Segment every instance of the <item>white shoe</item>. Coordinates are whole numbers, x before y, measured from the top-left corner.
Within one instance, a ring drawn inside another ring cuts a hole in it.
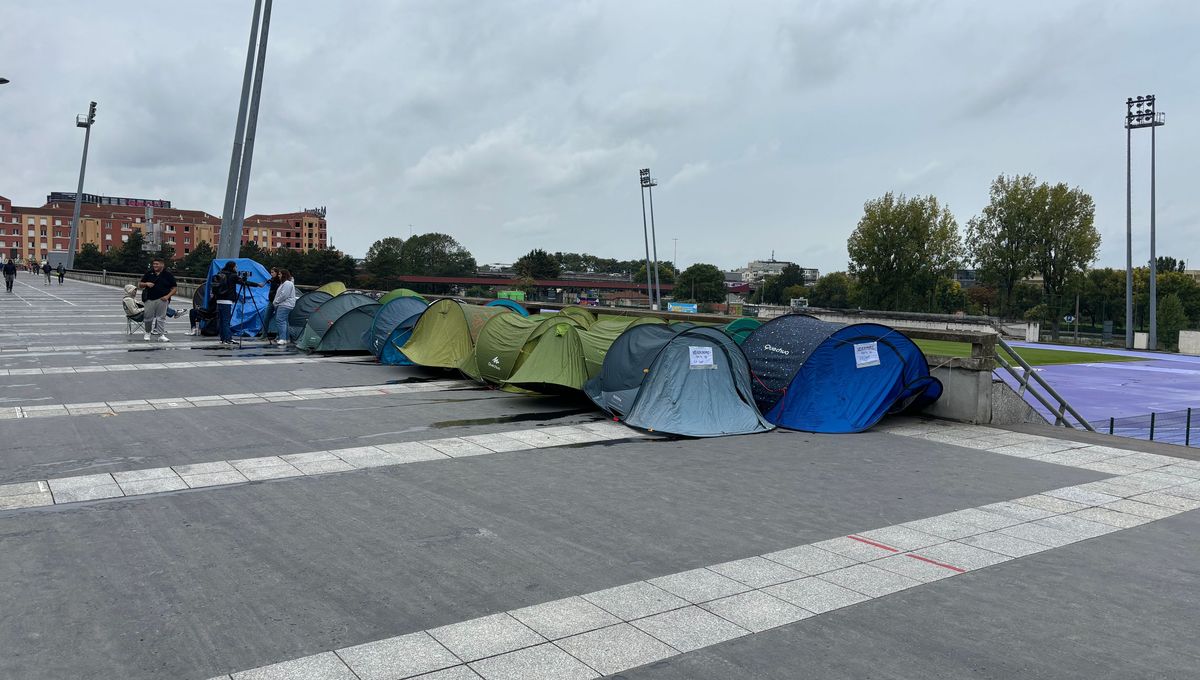
[[[283,346],[287,346],[288,342],[287,340],[277,340],[276,339],[275,344]]]
[[[162,334],[164,335],[159,336],[159,340],[162,342],[170,342],[169,338],[166,334]]]
[[[143,336],[143,340],[146,341],[150,341],[151,339],[151,334],[149,333],[144,333]]]

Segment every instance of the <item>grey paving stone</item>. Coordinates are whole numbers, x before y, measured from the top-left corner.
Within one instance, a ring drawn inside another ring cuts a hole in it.
[[[1131,467],[1135,467],[1145,470],[1156,468],[1178,463],[1180,459],[1154,454],[1140,452],[1136,452],[1122,457],[1110,459],[1105,462]]]
[[[1167,473],[1194,479],[1200,479],[1200,468],[1179,464],[1163,467],[1160,470]]]
[[[1044,462],[1070,466],[1074,467],[1085,463],[1090,463],[1111,458],[1112,454],[1096,451],[1090,451],[1086,449],[1071,449],[1071,450],[1041,455],[1033,457],[1033,460]]]
[[[1082,509],[1090,506],[1087,504],[1040,494],[1014,499],[1013,502],[1051,512],[1057,514],[1063,514]]]
[[[752,588],[760,588],[784,582],[798,579],[809,575],[778,563],[758,556],[724,563],[707,568],[727,578],[733,579]]]
[[[1120,512],[1105,508],[1087,508],[1065,516],[1072,517],[1094,522],[1101,523],[1120,528],[1131,528],[1152,521],[1148,518]]]
[[[394,680],[431,672],[459,665],[461,661],[424,631],[337,650],[339,656],[361,680]]]
[[[231,466],[239,471],[244,472],[247,470],[260,468],[277,466],[287,464],[284,460],[278,456],[267,456],[263,457],[242,459],[228,461]]]
[[[1049,546],[998,532],[990,532],[960,539],[961,543],[1011,557],[1022,557],[1050,549]]]
[[[191,488],[196,488],[243,483],[249,481],[243,474],[231,468],[229,471],[200,474],[186,475],[180,475],[184,482]]]
[[[1174,496],[1196,500],[1200,500],[1200,484],[1194,483],[1185,485],[1173,487],[1164,492]]]
[[[472,661],[543,643],[545,639],[506,613],[500,613],[437,628],[428,631],[431,636],[464,661]]]
[[[806,574],[814,575],[853,565],[857,561],[808,545],[804,545],[761,555],[765,558]]]
[[[626,623],[616,625],[563,639],[556,642],[559,647],[602,674],[611,675],[632,668],[652,663],[679,654],[679,651]]]
[[[401,442],[376,445],[379,449],[394,456],[399,463],[407,463],[431,460],[446,459],[447,455],[420,442]]]
[[[1175,510],[1128,499],[1123,500],[1107,504],[1103,507],[1114,511],[1123,512],[1140,516],[1150,519],[1162,519],[1179,513]]]
[[[1033,524],[1056,529],[1081,538],[1092,538],[1119,530],[1118,528],[1108,524],[1088,521],[1084,519],[1068,515],[1036,520]]]
[[[1118,465],[1110,461],[1115,459],[1105,459],[1098,462],[1079,464],[1074,467],[1115,475],[1125,475],[1137,472],[1140,468]]]
[[[900,525],[893,526],[876,529],[858,534],[864,538],[879,542],[902,551],[912,550],[939,543],[944,542],[944,538],[922,532]]]
[[[1050,548],[1059,547],[1077,542],[1080,538],[1057,529],[1031,523],[1027,523],[999,530],[999,533],[1046,546]]]
[[[459,665],[451,668],[420,676],[414,680],[482,680],[482,677],[465,665]]]
[[[1045,492],[1045,495],[1074,502],[1081,503],[1088,506],[1098,506],[1121,499],[1121,497],[1074,487],[1065,487]]]
[[[586,594],[581,597],[621,619],[627,621],[687,606],[688,602],[646,581],[640,581]]]
[[[1056,513],[1027,505],[1007,501],[981,506],[978,510],[999,514],[1026,522],[1047,517],[1054,516]]]
[[[32,481],[0,485],[0,498],[13,496],[17,496],[43,493],[49,490],[48,484],[44,481]]]
[[[1172,495],[1169,489],[1164,492],[1150,492],[1134,496],[1129,499],[1138,502],[1178,511],[1190,511],[1200,508],[1200,501],[1182,496]]]
[[[746,635],[749,631],[725,620],[696,606],[683,608],[632,621],[631,624],[646,633],[683,652],[690,651]]]
[[[872,562],[871,565],[906,577],[922,583],[926,583],[957,575],[957,571],[923,560],[917,559],[910,555],[902,554]]]
[[[342,460],[356,468],[363,468],[389,466],[398,464],[398,460],[394,455],[372,446],[336,450],[332,452]]]
[[[174,478],[178,479],[178,475],[172,467],[158,467],[126,471],[114,472],[112,476],[118,484],[123,484],[129,482],[138,482],[156,479],[167,479]]]
[[[952,541],[923,549],[914,553],[924,557],[968,571],[979,569],[1013,559],[1007,555],[994,552],[960,542]]]
[[[845,588],[859,592],[870,597],[881,597],[920,584],[920,582],[892,571],[886,570],[867,564],[858,564],[847,568],[826,573],[818,577]]]
[[[107,498],[120,497],[124,495],[110,474],[101,474],[52,479],[48,481],[56,503],[77,502]]]
[[[470,664],[470,668],[487,680],[586,680],[600,677],[596,672],[576,658],[554,645],[548,643],[481,660]]]
[[[340,459],[336,458],[331,460],[326,460],[311,462],[294,462],[292,465],[306,475],[314,475],[350,471],[355,469],[353,466]]]
[[[485,434],[483,435],[473,435],[462,437],[464,440],[486,448],[494,452],[505,452],[521,450],[525,450],[531,448],[528,444],[515,440],[502,434]]]
[[[225,461],[219,461],[215,462],[172,466],[172,468],[179,476],[186,476],[207,474],[236,472],[233,466],[229,463]]]
[[[188,484],[182,479],[177,476],[170,477],[154,478],[119,482],[119,486],[126,496],[140,495],[180,490],[189,488]]]
[[[37,418],[63,416],[71,415],[65,407],[46,407],[35,410],[30,410],[34,407],[22,407],[24,418]]]
[[[868,600],[866,595],[853,591],[817,577],[809,577],[803,579],[765,588],[765,592],[811,612],[819,614]]]
[[[48,491],[39,493],[16,495],[0,496],[0,510],[8,510],[53,505],[54,503],[54,496]]]
[[[242,474],[250,481],[260,481],[300,476],[304,476],[303,472],[291,465],[287,464],[242,470]]]
[[[554,640],[620,623],[620,619],[581,597],[570,597],[515,610],[508,612],[516,619],[547,639]]]
[[[232,674],[233,680],[358,680],[350,669],[331,651]]]
[[[503,433],[508,437],[528,444],[536,448],[559,446],[567,444],[568,442],[552,436],[538,430],[530,429],[518,430]]]
[[[896,550],[885,549],[850,537],[839,537],[822,541],[812,544],[814,547],[831,552],[858,562],[864,562],[885,557],[896,554]]]
[[[812,613],[759,590],[712,601],[701,605],[702,608],[751,632],[755,633],[785,625],[813,616]]]
[[[461,438],[454,437],[441,439],[426,440],[422,443],[450,457],[465,457],[490,454],[495,452],[488,448]]]
[[[648,582],[692,603],[700,603],[750,590],[748,586],[704,568],[700,568],[647,580]]]
[[[952,540],[985,532],[983,528],[948,518],[946,514],[905,523],[901,525],[908,528]]]
[[[986,531],[991,531],[1021,523],[1023,521],[997,513],[988,512],[974,508],[963,509],[943,516],[958,522],[979,527]]]

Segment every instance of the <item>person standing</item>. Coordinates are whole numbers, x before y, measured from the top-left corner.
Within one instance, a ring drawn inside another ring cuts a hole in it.
[[[51,285],[51,274],[53,270],[47,261],[43,263],[41,268],[45,276],[45,286]]]
[[[58,277],[58,284],[63,286],[66,270],[65,266],[60,262],[57,266],[56,270]]]
[[[210,283],[210,295],[215,298],[217,311],[220,342],[223,346],[232,345],[232,318],[235,304],[238,299],[238,291],[239,277],[235,261],[231,260],[226,262],[222,269],[214,276]]]
[[[297,301],[297,295],[290,271],[286,269],[279,269],[278,274],[280,281],[278,288],[272,300],[275,310],[275,320],[277,332],[275,343],[279,345],[287,345],[289,340],[288,327],[288,318]]]
[[[168,304],[177,290],[176,278],[165,268],[165,262],[160,258],[154,258],[151,271],[146,273],[137,286],[143,289],[142,298],[144,305],[144,323],[145,327],[144,340],[151,340],[152,335],[157,335],[161,342],[170,342],[166,333],[165,322]]]
[[[17,267],[14,261],[11,258],[7,260],[3,266],[3,274],[7,292],[12,293],[13,291],[14,282],[17,271]]]

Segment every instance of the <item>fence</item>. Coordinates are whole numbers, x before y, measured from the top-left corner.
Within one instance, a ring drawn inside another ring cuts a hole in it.
[[[1094,423],[1096,430],[1118,436],[1186,446],[1190,446],[1195,442],[1200,446],[1199,434],[1194,428],[1200,429],[1200,423],[1194,423],[1193,409],[1165,412],[1156,412],[1145,415],[1132,416],[1120,418],[1110,418],[1105,422]],[[1200,409],[1194,414],[1200,419]]]

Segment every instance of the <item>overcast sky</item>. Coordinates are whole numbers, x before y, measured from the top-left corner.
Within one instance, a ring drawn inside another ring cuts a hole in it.
[[[1096,198],[1102,265],[1124,266],[1124,98],[1154,92],[1168,121],[1158,132],[1158,252],[1200,262],[1196,159],[1200,150],[1199,6],[1191,2],[709,2],[279,0],[275,1],[247,212],[284,212],[326,204],[333,245],[359,257],[379,237],[436,231],[452,234],[483,263],[511,261],[533,247],[628,259],[643,256],[637,169],[649,166],[660,183],[655,193],[659,256],[686,264],[701,261],[729,268],[772,255],[829,271],[846,268],[846,240],[867,201],[888,191],[937,195],[964,224],[984,206],[990,181],[1000,173],[1024,173],[1081,187]],[[0,25],[0,100],[0,193],[23,205],[41,205],[48,191],[74,191],[83,133],[72,124],[91,99],[99,102],[85,192],[171,200],[178,207],[221,212],[253,2],[249,0],[129,1],[5,0]],[[1135,260],[1148,255],[1149,130],[1135,139]]]

